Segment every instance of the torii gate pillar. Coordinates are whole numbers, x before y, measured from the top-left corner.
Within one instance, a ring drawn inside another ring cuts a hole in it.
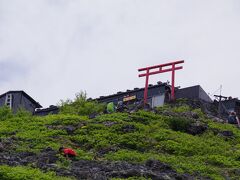
[[[147,103],[148,89],[149,76],[152,75],[168,72],[172,72],[172,76],[171,91],[171,100],[175,100],[175,71],[178,70],[183,69],[183,67],[182,66],[176,67],[177,64],[181,64],[184,63],[184,60],[180,60],[182,61],[177,61],[169,63],[157,65],[156,66],[152,66],[144,68],[142,68],[138,69],[139,72],[144,71],[146,72],[142,74],[139,74],[139,77],[146,77],[145,87],[144,94],[144,104],[146,104]],[[151,72],[150,70],[156,70]],[[164,70],[163,67],[166,67]]]

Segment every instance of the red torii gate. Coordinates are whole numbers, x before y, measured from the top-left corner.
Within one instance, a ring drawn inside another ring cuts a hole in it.
[[[179,70],[184,68],[182,66],[176,67],[177,63],[178,64],[184,63],[184,60],[180,60],[182,61],[179,61],[163,64],[149,67],[143,68],[138,69],[139,72],[143,71],[147,71],[143,74],[139,74],[139,77],[145,77],[146,75],[146,80],[144,94],[144,104],[148,103],[147,102],[148,90],[148,86],[149,76],[161,73],[170,72],[171,70],[172,74],[172,78],[171,91],[171,100],[175,100],[175,70]],[[168,67],[170,68],[164,69],[162,68],[164,67]],[[151,71],[149,70],[153,70],[156,69],[156,71],[149,72]],[[169,67],[170,65],[171,67]]]

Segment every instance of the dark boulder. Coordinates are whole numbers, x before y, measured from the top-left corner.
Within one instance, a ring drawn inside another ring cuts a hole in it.
[[[208,128],[208,126],[207,125],[200,122],[198,122],[191,124],[187,129],[187,133],[194,135],[203,134]]]
[[[120,178],[141,177],[148,178],[156,180],[160,179],[162,180],[173,179],[191,180],[194,178],[191,176],[186,174],[184,175],[179,174],[175,171],[168,165],[155,160],[150,160],[146,162],[146,163],[142,165],[138,164],[134,164],[126,162],[107,162],[87,161],[82,160],[80,161],[76,161],[72,162],[70,170],[65,170],[61,171],[57,170],[57,174],[64,176],[69,176],[69,174],[73,175],[76,179],[95,179],[104,180],[114,178]]]
[[[159,161],[155,160],[150,160],[143,164],[137,164],[125,162],[118,162],[98,161],[94,161],[80,160],[78,161],[74,160],[69,162],[70,164],[67,168],[62,168],[57,165],[58,158],[57,157],[57,152],[50,148],[46,148],[38,154],[27,152],[16,154],[0,153],[0,164],[6,164],[11,166],[26,165],[30,165],[41,169],[45,171],[54,171],[57,175],[61,176],[74,177],[77,179],[85,180],[89,179],[98,180],[105,180],[113,178],[122,178],[139,177],[143,177],[147,179],[162,180],[169,180],[167,179],[176,180],[192,180],[193,176],[187,174],[183,175],[179,174],[175,171],[168,165]]]
[[[181,116],[191,119],[199,119],[199,117],[197,113],[190,111],[186,112],[180,113],[180,117]]]
[[[58,160],[57,154],[58,152],[53,150],[52,148],[48,147],[46,149],[42,150],[40,154],[37,157],[37,167],[41,168],[42,169],[46,169],[48,164],[51,164],[56,163],[57,159]]]
[[[126,133],[133,132],[137,129],[136,128],[134,125],[124,125],[122,128],[122,132]]]
[[[64,128],[69,135],[73,134],[76,129],[76,127],[72,125],[69,125],[65,127]]]
[[[223,131],[219,132],[219,135],[225,137],[230,138],[234,136],[234,135],[232,131]]]
[[[104,125],[108,127],[110,127],[118,123],[116,122],[110,121],[106,121],[102,123],[104,124]]]
[[[98,115],[98,113],[93,113],[88,116],[89,119],[93,119],[97,117]]]
[[[4,145],[4,144],[0,142],[0,152],[3,152],[5,150]]]
[[[164,172],[168,171],[172,171],[172,170],[171,166],[168,165],[157,160],[150,160],[146,161],[145,165],[151,169],[151,170],[158,171],[166,171]]]
[[[116,152],[119,148],[113,146],[111,147],[104,147],[98,150],[97,154],[96,152],[96,157],[94,158],[101,157],[102,157],[106,154],[110,152]]]
[[[199,115],[195,112],[192,112],[191,116],[192,114],[192,118],[197,119],[199,119]]]

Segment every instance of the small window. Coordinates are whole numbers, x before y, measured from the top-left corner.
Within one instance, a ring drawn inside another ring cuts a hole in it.
[[[5,105],[7,105],[11,110],[12,106],[12,94],[6,94]]]

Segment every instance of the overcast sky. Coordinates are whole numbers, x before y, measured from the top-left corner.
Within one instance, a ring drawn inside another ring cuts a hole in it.
[[[61,99],[74,98],[75,93],[85,89],[89,97],[97,98],[101,95],[107,95],[136,87],[144,87],[145,78],[138,78],[138,68],[179,60],[185,60],[184,69],[176,72],[176,86],[186,87],[199,84],[211,95],[223,84],[223,95],[236,97],[240,97],[240,82],[238,84],[240,59],[240,0],[234,0],[98,0],[0,0],[0,92],[3,93],[9,90],[23,90],[45,107],[51,104],[57,104]],[[154,84],[158,81],[166,81],[171,79],[171,73],[150,76],[150,83]]]

